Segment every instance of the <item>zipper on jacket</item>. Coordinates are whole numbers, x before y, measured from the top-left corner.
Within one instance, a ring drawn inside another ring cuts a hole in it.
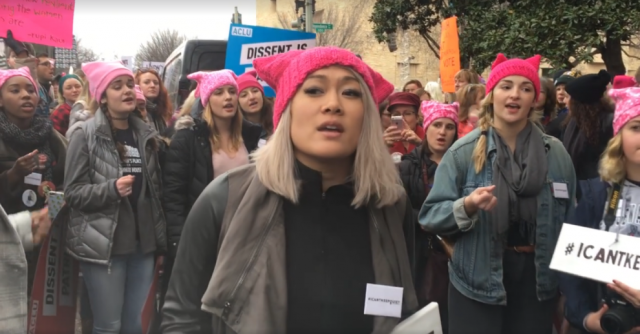
[[[230,310],[232,306],[232,303],[239,288],[242,284],[246,278],[249,269],[255,260],[257,256],[258,252],[262,247],[271,228],[273,224],[274,218],[277,208],[275,208],[272,214],[268,224],[263,231],[259,241],[258,246],[254,250],[242,273],[240,278],[236,284],[229,298],[225,303],[223,308],[222,317],[223,320],[226,321]]]
[[[108,275],[112,274],[111,273],[111,266],[112,262],[113,261],[109,260],[108,265]]]

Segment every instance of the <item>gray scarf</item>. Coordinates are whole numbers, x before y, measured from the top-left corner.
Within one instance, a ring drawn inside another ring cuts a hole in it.
[[[527,238],[530,244],[534,244],[535,230],[537,215],[537,196],[543,188],[546,182],[548,167],[545,146],[540,131],[530,123],[517,135],[515,152],[512,154],[508,146],[494,130],[493,137],[496,144],[497,154],[493,177],[493,182],[496,186],[494,193],[499,202],[490,215],[493,223],[495,236],[501,236],[507,232],[511,225],[519,225],[519,231],[522,236]]]

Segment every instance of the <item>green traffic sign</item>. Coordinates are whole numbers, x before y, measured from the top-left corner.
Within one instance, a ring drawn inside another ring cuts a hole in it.
[[[332,30],[333,28],[333,24],[327,23],[314,23],[313,26],[316,29],[328,30]]]
[[[317,33],[324,33],[325,31],[325,29],[323,28],[317,28],[315,29]]]

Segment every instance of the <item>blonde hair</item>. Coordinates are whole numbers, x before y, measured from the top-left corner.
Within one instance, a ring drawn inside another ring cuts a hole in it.
[[[360,75],[352,71],[362,88],[364,107],[364,116],[362,129],[355,154],[353,170],[351,177],[355,185],[355,196],[352,202],[352,206],[359,207],[368,205],[372,199],[376,199],[376,207],[382,207],[395,204],[403,195],[403,190],[398,172],[380,135],[383,131],[377,107],[366,84]],[[291,137],[291,104],[289,104],[282,114],[278,125],[267,144],[252,154],[252,158],[255,162],[258,176],[263,185],[268,189],[294,203],[298,203],[300,193],[295,171],[295,158],[293,144]]]
[[[463,122],[468,120],[470,108],[475,105],[478,97],[481,94],[484,98],[485,90],[485,86],[481,84],[469,84],[457,93],[457,101],[459,104],[459,110],[458,114],[459,122]]]
[[[472,158],[476,174],[480,173],[486,161],[486,153],[487,137],[489,128],[492,127],[494,111],[493,108],[493,90],[486,95],[486,96],[482,102],[481,112],[480,113],[478,122],[481,133],[478,139],[472,154]],[[527,119],[535,125],[536,124],[536,113],[530,111]]]
[[[88,86],[88,82],[80,77],[80,83],[82,86],[82,90],[76,101],[81,100],[85,101],[88,99],[89,93]],[[57,100],[58,104],[61,105],[65,103],[66,103],[66,101],[63,95],[63,92],[64,87],[62,87],[63,89],[58,89]]]
[[[478,74],[471,70],[465,69],[461,69],[460,71],[455,74],[454,79],[460,80],[461,78],[469,84],[478,84],[480,83]]]
[[[222,149],[219,131],[217,129],[214,121],[213,112],[208,102],[202,114],[202,119],[206,123],[210,133],[209,138],[212,152],[216,152]],[[231,145],[234,151],[237,151],[243,143],[242,132],[242,123],[243,119],[242,114],[237,106],[236,111],[231,122],[231,127],[230,131],[231,135]]]
[[[425,89],[430,95],[432,100],[434,100],[438,102],[443,103],[445,99],[444,94],[443,94],[441,85],[437,82],[431,81],[426,84]]]
[[[626,176],[625,159],[622,147],[622,131],[619,131],[613,138],[609,140],[608,144],[601,157],[599,165],[599,173],[603,181],[615,183],[622,182]]]
[[[184,101],[177,118],[187,115],[190,115],[192,107],[196,101],[195,92],[197,91],[193,90]]]

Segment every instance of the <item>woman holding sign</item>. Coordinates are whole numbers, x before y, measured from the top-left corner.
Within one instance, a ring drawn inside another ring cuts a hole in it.
[[[480,115],[479,127],[457,141],[443,157],[435,174],[433,186],[419,214],[419,221],[428,232],[454,238],[455,244],[449,267],[449,334],[481,333],[494,334],[550,334],[558,293],[558,283],[549,266],[562,223],[573,213],[575,195],[575,174],[571,160],[561,143],[541,131],[531,120],[533,106],[540,91],[538,72],[540,56],[527,59],[508,59],[500,53],[492,66]]]
[[[161,181],[156,132],[145,123],[136,107],[136,99],[133,73],[118,61],[84,63],[83,68],[91,84],[90,92],[94,102],[92,108],[94,115],[71,134],[65,177],[65,200],[70,209],[66,243],[66,250],[79,261],[93,313],[93,333],[142,333],[141,314],[152,283],[154,272],[154,253],[166,251],[166,226],[160,199],[160,189]]]
[[[638,206],[640,202],[640,131],[640,87],[613,89],[608,92],[616,103],[613,119],[613,137],[608,143],[600,161],[599,168],[600,179],[589,180],[590,187],[582,191],[582,199],[577,207],[575,216],[569,223],[585,227],[638,237],[640,229]],[[636,317],[623,316],[625,308],[632,315],[640,309],[640,291],[627,286],[629,279],[625,277],[618,277],[606,286],[580,277],[561,273],[561,289],[566,298],[565,311],[567,320],[575,327],[582,328],[591,333],[640,333],[640,324]],[[609,301],[620,300],[629,304],[624,306],[600,302],[603,298]],[[637,266],[637,260],[630,262],[628,267]],[[619,323],[615,318],[629,320]],[[624,264],[624,260],[617,263]]]

